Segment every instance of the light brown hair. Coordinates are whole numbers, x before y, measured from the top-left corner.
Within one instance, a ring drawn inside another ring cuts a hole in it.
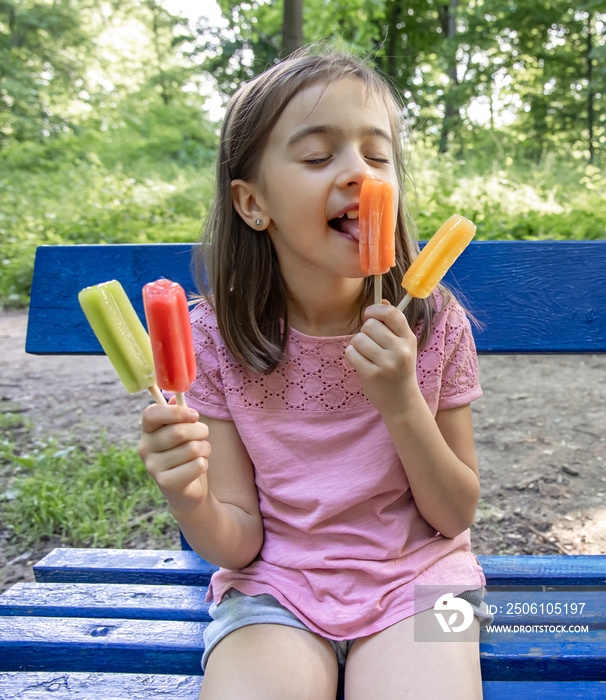
[[[402,109],[386,81],[365,61],[344,52],[310,47],[275,65],[239,89],[230,101],[223,121],[216,166],[216,194],[208,215],[201,242],[195,249],[193,264],[199,287],[203,295],[214,307],[221,336],[232,355],[243,365],[260,372],[271,372],[282,359],[288,331],[287,297],[285,284],[272,243],[267,233],[254,230],[239,217],[232,204],[231,183],[234,178],[252,182],[259,178],[259,164],[271,130],[292,98],[304,88],[320,83],[331,84],[348,77],[356,77],[363,82],[370,94],[382,98],[389,113],[394,147],[394,161],[399,177],[399,205],[396,223],[396,266],[383,276],[383,297],[396,306],[404,294],[400,280],[419,251],[416,241],[409,233],[410,223],[405,205],[404,190],[405,170],[404,166]],[[422,324],[419,346],[423,347],[431,334],[435,310],[430,296],[427,300],[414,299],[404,312],[412,329]],[[360,320],[364,309],[373,302],[373,279],[365,279],[360,300]],[[443,309],[451,295],[442,286]]]

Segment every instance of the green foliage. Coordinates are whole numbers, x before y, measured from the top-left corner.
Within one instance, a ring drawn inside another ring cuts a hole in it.
[[[57,133],[68,127],[70,120],[68,103],[76,97],[82,86],[85,73],[85,53],[91,46],[91,39],[79,20],[78,0],[57,0],[52,3],[30,0],[6,0],[0,4],[0,148],[13,140],[38,139],[42,134]]]
[[[157,541],[169,541],[175,537],[176,525],[167,510],[161,493],[148,475],[135,449],[102,444],[99,450],[76,444],[63,447],[52,441],[41,444],[29,444],[24,434],[28,427],[13,416],[12,420],[5,417],[0,426],[0,472],[12,471],[12,477],[0,502],[0,518],[11,535],[11,546],[20,551],[43,539],[59,538],[67,546],[108,547],[123,547],[148,536]]]
[[[227,26],[213,28],[201,21],[197,37],[184,21],[168,14],[157,0],[129,0],[109,7],[86,0],[59,0],[50,4],[35,0],[0,1],[0,307],[27,304],[36,245],[46,244],[190,241],[196,238],[212,196],[217,127],[205,116],[198,88],[206,70],[224,96],[280,58],[283,3],[219,1]],[[606,140],[605,1],[586,0],[575,11],[563,0],[459,0],[454,18],[451,3],[428,0],[348,0],[338,3],[304,0],[305,41],[332,39],[371,57],[402,93],[413,132],[419,140],[415,171],[417,191],[412,204],[418,228],[427,237],[456,209],[477,221],[481,238],[588,238],[605,236],[605,176],[597,167],[586,170],[589,88],[593,97],[595,165]],[[492,106],[490,123],[482,123],[474,116],[473,101],[479,99]],[[454,35],[448,36],[451,18],[456,19]],[[437,158],[438,143],[449,153]]]
[[[37,245],[85,243],[188,242],[196,238],[207,212],[213,190],[214,130],[195,105],[183,103],[167,106],[157,102],[144,111],[126,100],[116,110],[116,117],[107,128],[94,130],[94,124],[83,126],[77,134],[65,133],[41,142],[29,141],[14,144],[0,153],[0,266],[0,307],[22,306],[27,303]]]
[[[546,156],[538,163],[526,161],[514,161],[510,158],[487,165],[485,159],[478,155],[462,160],[443,155],[439,157],[421,147],[414,156],[413,174],[415,179],[409,191],[410,208],[421,238],[428,239],[452,213],[457,212],[473,220],[478,226],[477,238],[481,240],[606,239],[606,176],[601,170],[582,161],[561,160],[552,154]]]

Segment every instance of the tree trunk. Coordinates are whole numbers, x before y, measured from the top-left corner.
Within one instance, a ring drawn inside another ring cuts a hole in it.
[[[593,164],[595,156],[594,143],[594,95],[592,82],[593,80],[593,60],[592,55],[593,47],[592,24],[592,13],[589,11],[587,22],[587,52],[586,56],[587,66],[588,95],[587,100],[587,120],[588,130],[589,152],[589,163]]]
[[[450,0],[447,4],[440,7],[439,12],[443,31],[447,45],[446,51],[447,59],[447,72],[449,83],[444,95],[444,118],[440,138],[439,153],[445,153],[448,149],[448,137],[458,118],[458,108],[456,94],[456,89],[458,85],[457,70],[456,14],[459,0]]]
[[[398,26],[401,21],[402,14],[406,4],[400,0],[391,0],[391,2],[386,2],[385,12],[388,29],[388,33],[385,51],[386,61],[386,71],[389,76],[395,80],[398,73],[398,67],[401,61],[401,57],[399,51],[402,31]]]
[[[282,50],[281,57],[284,58],[303,46],[304,42],[303,25],[303,0],[284,0]]]

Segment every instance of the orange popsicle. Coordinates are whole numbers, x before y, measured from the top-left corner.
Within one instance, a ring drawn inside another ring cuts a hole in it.
[[[375,280],[375,303],[381,303],[382,293],[382,275],[395,265],[395,232],[394,189],[392,184],[378,179],[365,179],[362,184],[360,196],[359,215],[359,241],[360,263],[362,271],[365,276],[373,275]]]
[[[143,289],[143,300],[152,349],[158,387],[164,390],[175,392],[177,403],[185,405],[183,392],[188,391],[196,376],[196,365],[187,300],[183,289],[179,284],[166,279],[162,279],[146,284]]]
[[[401,285],[408,292],[398,306],[399,310],[403,311],[413,297],[422,298],[429,296],[448,270],[474,237],[477,227],[469,220],[455,213],[442,225],[413,262],[405,274]]]

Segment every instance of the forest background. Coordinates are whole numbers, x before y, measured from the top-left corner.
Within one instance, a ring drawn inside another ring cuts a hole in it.
[[[35,246],[46,243],[190,241],[196,237],[212,194],[212,172],[221,106],[236,87],[303,43],[332,38],[365,54],[391,79],[403,98],[410,131],[412,177],[409,189],[410,206],[421,237],[428,237],[455,210],[478,223],[478,238],[602,238],[606,236],[606,204],[603,165],[606,136],[606,0],[403,0],[285,0],[277,2],[198,1],[189,17],[154,0],[0,0],[0,303],[4,308],[27,304]]]
[[[479,239],[606,239],[606,0],[477,0],[279,0],[275,2],[194,1],[187,16],[179,11],[185,0],[0,0],[0,310],[21,312],[28,302],[35,249],[40,244],[170,242],[195,240],[213,194],[213,170],[221,111],[234,89],[300,45],[325,38],[366,55],[391,80],[406,104],[411,175],[407,190],[412,217],[422,238],[429,237],[455,210],[477,223]],[[10,378],[14,367],[26,365],[8,353],[0,399],[0,589],[30,572],[29,562],[53,544],[80,546],[155,546],[176,542],[177,530],[135,451],[132,434],[126,447],[83,431],[67,396],[50,394],[45,420],[31,423],[20,383]],[[53,421],[65,412],[77,431],[70,440],[51,434]],[[120,421],[120,405],[115,401],[96,410]],[[498,532],[488,551],[512,551]],[[516,541],[524,541],[529,529],[513,517]],[[29,394],[39,381],[30,369]]]

